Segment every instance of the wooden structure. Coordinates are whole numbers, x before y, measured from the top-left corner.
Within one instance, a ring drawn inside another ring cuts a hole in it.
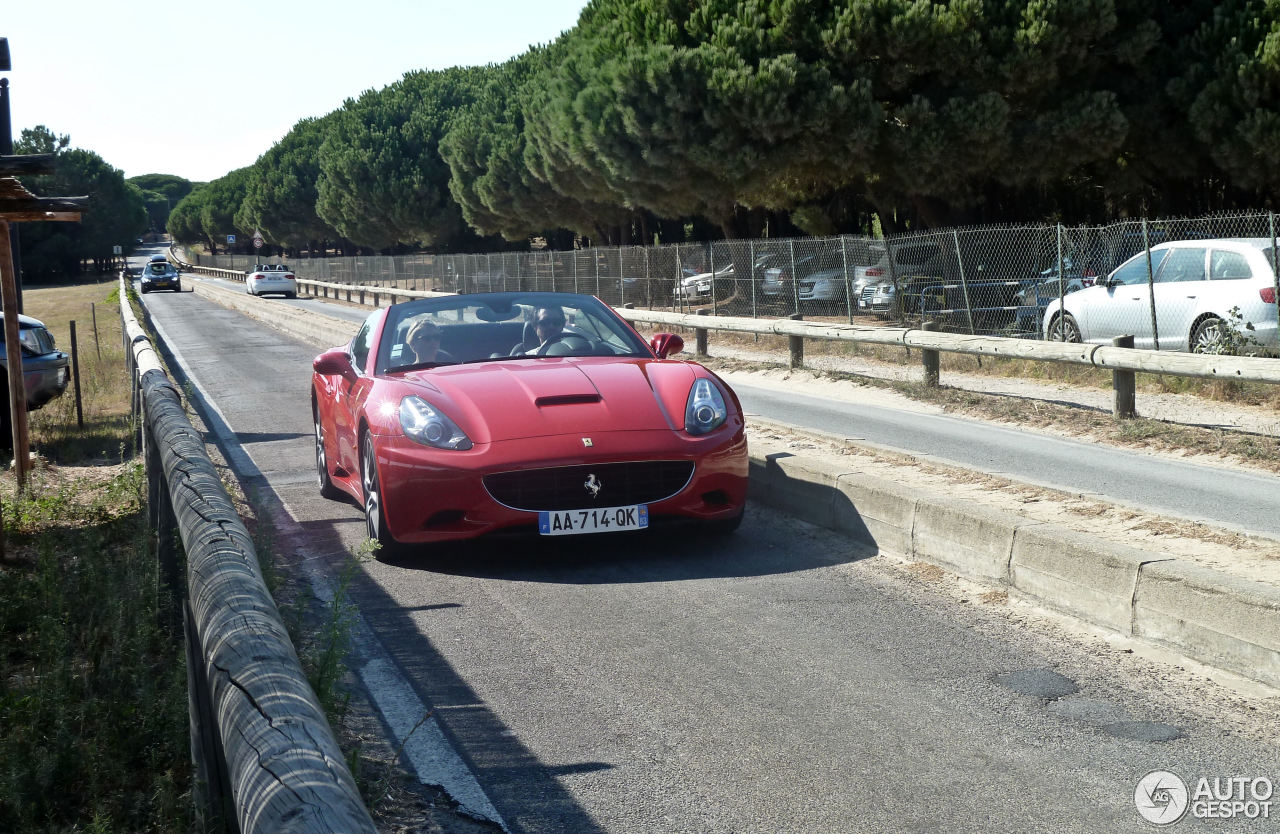
[[[15,176],[52,173],[55,154],[0,155],[0,309],[6,312],[18,310],[17,280],[9,230],[10,222],[79,221],[89,197],[37,197],[22,186]],[[5,315],[4,320],[5,342],[13,447],[18,489],[24,490],[30,467],[28,420],[19,335],[20,323],[17,315]]]

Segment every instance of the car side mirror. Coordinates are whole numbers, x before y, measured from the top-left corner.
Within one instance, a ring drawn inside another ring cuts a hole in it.
[[[355,381],[357,375],[348,355],[344,349],[334,349],[317,356],[313,361],[313,370],[319,374],[329,376],[340,376],[349,382]]]
[[[682,351],[684,347],[683,339],[679,335],[667,333],[659,333],[654,335],[650,341],[650,347],[661,360]]]

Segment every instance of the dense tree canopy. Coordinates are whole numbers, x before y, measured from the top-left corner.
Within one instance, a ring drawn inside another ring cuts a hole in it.
[[[237,227],[260,230],[268,242],[291,248],[300,248],[322,240],[337,238],[339,233],[317,215],[317,187],[320,174],[319,150],[326,136],[326,126],[335,116],[331,114],[323,118],[302,120],[283,138],[260,158],[249,170],[244,200],[235,215]]]
[[[456,68],[440,72],[410,72],[400,81],[379,91],[368,91],[356,100],[348,100],[334,116],[319,152],[320,173],[317,189],[317,214],[343,236],[368,246],[383,248],[399,244],[447,245],[473,237],[449,189],[450,170],[437,149],[454,116],[477,97],[491,71],[487,68]]]
[[[212,223],[262,228],[273,241],[292,246],[335,235],[377,250],[403,245],[453,248],[491,245],[475,235],[500,235],[512,241],[562,228],[599,239],[621,240],[638,224],[670,233],[711,228],[728,237],[755,234],[771,216],[816,232],[867,231],[873,215],[885,229],[973,223],[1035,221],[1100,222],[1135,213],[1191,214],[1267,205],[1280,177],[1280,34],[1280,7],[1271,0],[950,0],[590,0],[574,29],[499,66],[408,73],[396,84],[360,95],[326,117],[304,120],[248,170],[211,184],[196,212],[179,205],[168,225],[176,236],[210,237]]]
[[[13,148],[17,154],[55,153],[55,173],[23,178],[24,186],[39,196],[88,196],[90,200],[80,222],[22,223],[20,239],[23,275],[32,278],[49,275],[75,275],[80,273],[84,262],[91,260],[103,265],[112,258],[114,246],[129,247],[148,224],[141,190],[125,181],[123,174],[91,151],[70,147],[69,136],[57,136],[44,126],[23,130]]]
[[[170,212],[191,191],[195,184],[190,181],[176,175],[152,173],[129,178],[128,182],[141,190],[144,199],[149,220],[149,228],[159,231],[166,228]]]

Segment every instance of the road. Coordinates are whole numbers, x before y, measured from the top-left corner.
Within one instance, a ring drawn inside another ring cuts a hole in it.
[[[358,650],[360,670],[389,669],[434,716],[512,832],[1144,831],[1133,793],[1140,778],[1156,768],[1196,776],[1280,777],[1280,753],[1266,737],[1276,701],[1234,694],[1192,673],[1136,655],[1055,621],[851,549],[850,541],[753,505],[737,535],[720,540],[649,536],[633,539],[458,545],[395,564],[366,562],[351,589],[373,643]],[[148,295],[147,304],[204,412],[261,505],[275,512],[282,532],[277,547],[311,569],[336,572],[364,535],[359,507],[317,497],[307,390],[313,349],[189,292]],[[1270,830],[1237,820],[1220,830]]]
[[[960,417],[922,413],[782,391],[735,379],[733,385],[748,415],[758,415],[792,425],[874,443],[878,445],[1072,493],[1085,494],[1152,512],[1280,538],[1280,478],[1263,473],[1168,458],[1005,427]],[[362,321],[367,311],[317,300],[300,299],[289,303],[349,321]],[[242,285],[214,281],[224,287],[242,289]]]

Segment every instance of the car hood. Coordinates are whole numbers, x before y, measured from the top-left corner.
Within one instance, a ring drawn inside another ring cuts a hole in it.
[[[546,358],[442,367],[427,371],[410,372],[405,378],[422,398],[445,411],[477,443],[589,432],[671,430],[683,427],[686,400],[696,375],[695,366],[675,360],[582,358],[569,357],[554,359]]]

